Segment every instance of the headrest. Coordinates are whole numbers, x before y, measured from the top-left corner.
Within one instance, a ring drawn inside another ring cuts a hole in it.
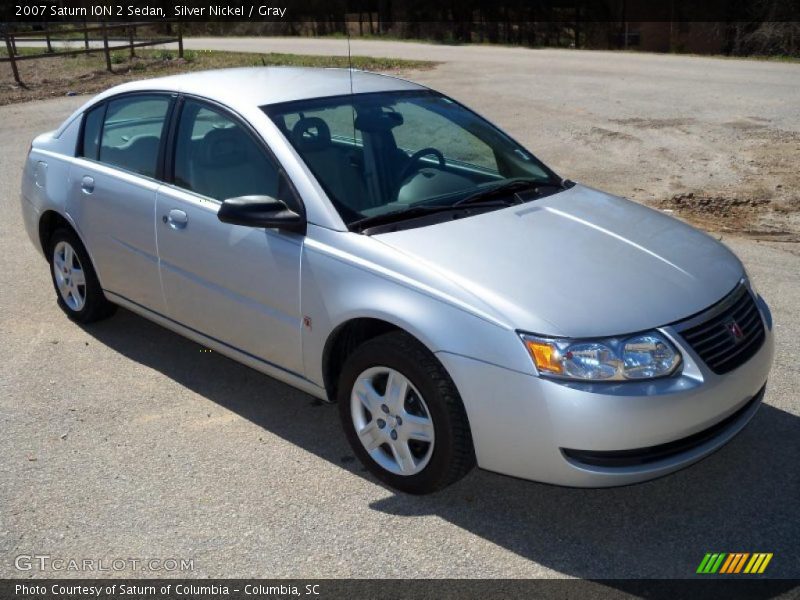
[[[247,159],[247,141],[240,130],[235,128],[212,129],[204,136],[201,146],[202,150],[200,158],[202,163],[207,166],[222,167],[230,167],[245,163]]]
[[[296,147],[300,150],[314,150],[328,147],[331,143],[331,135],[329,127],[325,121],[318,117],[303,117],[294,126],[292,130],[292,137]]]
[[[404,120],[402,114],[395,112],[385,112],[379,109],[360,109],[354,124],[355,128],[364,132],[387,132],[394,128],[403,124]]]

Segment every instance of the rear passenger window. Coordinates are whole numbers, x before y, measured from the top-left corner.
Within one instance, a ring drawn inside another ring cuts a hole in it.
[[[109,102],[103,125],[99,156],[101,162],[151,177],[155,177],[160,142],[171,98],[163,96],[136,95]]]
[[[174,167],[174,184],[183,188],[220,201],[230,198],[249,195],[265,195],[284,200],[292,206],[293,199],[274,163],[243,128],[236,122],[225,114],[193,100],[187,100],[182,108],[176,141]]]
[[[84,125],[82,146],[80,155],[97,161],[100,142],[100,136],[105,108],[104,104],[86,113]]]

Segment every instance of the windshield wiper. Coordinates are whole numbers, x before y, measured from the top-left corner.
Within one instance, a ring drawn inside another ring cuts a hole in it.
[[[366,217],[355,221],[349,224],[349,229],[360,231],[364,231],[366,228],[400,221],[438,212],[452,210],[458,210],[449,204],[448,206],[418,206],[376,215]]]
[[[476,192],[454,203],[453,206],[462,206],[468,204],[482,203],[491,200],[495,201],[500,197],[511,195],[515,200],[511,201],[507,201],[507,204],[517,204],[522,202],[521,198],[516,197],[516,193],[534,188],[543,187],[562,187],[562,183],[525,178],[527,179],[515,179],[498,185],[494,187]]]
[[[369,228],[402,221],[441,212],[469,210],[473,204],[481,210],[496,207],[504,207],[514,204],[518,204],[524,202],[516,193],[539,188],[567,188],[563,182],[526,178],[518,178],[472,194],[450,205],[418,205],[395,211],[362,218],[348,224],[351,230],[362,232]],[[513,201],[502,197],[513,195]]]
[[[468,207],[456,205],[430,205],[414,206],[404,209],[387,213],[375,215],[363,218],[350,223],[349,229],[361,232],[368,228],[402,221],[441,212],[468,210]],[[506,206],[506,203],[496,203],[483,205],[479,208],[490,208],[494,205],[501,206]]]

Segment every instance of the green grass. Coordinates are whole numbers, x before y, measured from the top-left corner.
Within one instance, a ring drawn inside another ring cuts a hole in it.
[[[83,48],[80,43],[54,45],[54,53],[45,58],[19,61],[18,66],[24,86],[20,87],[14,83],[9,62],[0,63],[0,105],[68,94],[94,93],[125,81],[168,75],[191,71],[250,66],[349,67],[348,57],[338,56],[317,56],[282,53],[251,53],[186,50],[182,59],[177,56],[177,50],[160,48],[152,49],[136,49],[136,58],[130,59],[127,47],[112,51],[112,73],[106,70],[105,57],[102,51],[89,54],[63,55],[64,50]],[[352,56],[352,66],[357,69],[380,72],[392,72],[433,68],[437,62],[363,56]],[[21,55],[43,54],[45,48],[18,48]],[[7,56],[2,48],[0,56]]]
[[[468,45],[473,46],[483,46],[530,49],[554,49],[575,50],[566,46],[549,45],[540,45],[532,46],[510,42],[493,42],[475,40],[467,42],[448,38],[443,39],[404,37],[392,34],[366,34],[350,36],[352,40],[371,40],[426,44],[456,46]],[[800,56],[786,55],[746,55],[702,54],[678,51],[666,52],[644,51],[633,48],[626,49],[604,48],[588,48],[582,47],[577,50],[613,52],[621,52],[635,54],[664,54],[736,60],[749,60],[783,62],[795,63],[800,61]],[[347,40],[347,35],[339,32],[335,32],[328,34],[315,37]]]
[[[337,67],[346,68],[350,65],[346,56],[323,56],[286,53],[251,53],[198,50],[185,50],[184,59],[206,69],[242,66],[287,66],[310,67]],[[428,69],[438,65],[435,61],[412,60],[363,56],[352,56],[352,66],[357,69],[377,71],[387,71],[403,69]],[[159,49],[136,49],[136,56],[142,59],[157,59],[163,61],[178,59],[177,50]],[[65,51],[82,49],[82,43],[65,44],[54,44],[52,58]],[[21,55],[45,54],[44,47],[40,48],[20,47],[17,53]],[[112,52],[113,63],[118,64],[118,57],[124,56],[127,62],[127,48]],[[77,55],[83,59],[99,58],[104,61],[102,51],[87,55]],[[5,47],[0,47],[0,56],[8,56]]]
[[[199,63],[205,59],[212,64],[223,66],[236,66],[231,63],[245,62],[250,65],[259,66],[335,67],[346,68],[351,65],[346,56],[322,56],[285,53],[252,54],[238,53],[225,53],[202,51],[198,51],[196,59]],[[366,56],[352,56],[352,67],[357,69],[373,71],[390,71],[404,69],[428,69],[434,67],[438,63],[431,61],[409,60],[393,58],[382,58]]]
[[[735,56],[721,55],[710,55],[690,54],[693,56],[726,59],[733,59],[761,61],[776,62],[800,63],[800,56],[780,55],[771,55],[773,56],[763,55]]]
[[[351,64],[346,56],[324,56],[287,53],[249,53],[197,50],[184,50],[185,61],[195,63],[203,68],[220,68],[242,66],[286,66],[309,67],[336,67],[347,68]],[[381,71],[405,69],[428,69],[440,64],[434,61],[412,60],[363,56],[352,56],[352,67],[361,70]],[[159,49],[136,49],[136,57],[143,59],[154,59],[165,61],[178,59],[177,50]],[[54,52],[48,55],[51,59],[66,51],[81,49],[83,45],[73,44],[66,46],[61,44],[53,48]],[[111,52],[113,64],[122,64],[128,61],[127,48]],[[30,55],[45,54],[45,48],[18,47],[17,55]],[[77,55],[85,60],[97,57],[103,58],[102,50],[88,55]],[[0,57],[9,56],[6,50],[3,46],[0,50]],[[27,65],[33,63],[25,61]]]
[[[451,37],[445,37],[441,39],[429,38],[405,37],[390,33],[378,34],[365,33],[362,35],[352,35],[350,40],[364,40],[400,42],[455,46],[470,44],[471,45],[481,45],[481,42],[467,42],[455,39]],[[325,35],[313,36],[314,37],[336,39],[347,40],[347,35],[340,32],[334,32]],[[492,44],[485,42],[486,45],[505,45],[514,46],[514,44],[508,44],[500,43]]]

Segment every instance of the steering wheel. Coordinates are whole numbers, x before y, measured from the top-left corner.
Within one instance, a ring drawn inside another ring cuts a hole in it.
[[[438,150],[431,147],[427,147],[416,152],[410,157],[408,162],[401,172],[398,178],[398,187],[414,172],[420,170],[420,159],[425,156],[430,155],[435,156],[438,161],[438,168],[444,170],[445,166],[445,159],[442,153]]]

